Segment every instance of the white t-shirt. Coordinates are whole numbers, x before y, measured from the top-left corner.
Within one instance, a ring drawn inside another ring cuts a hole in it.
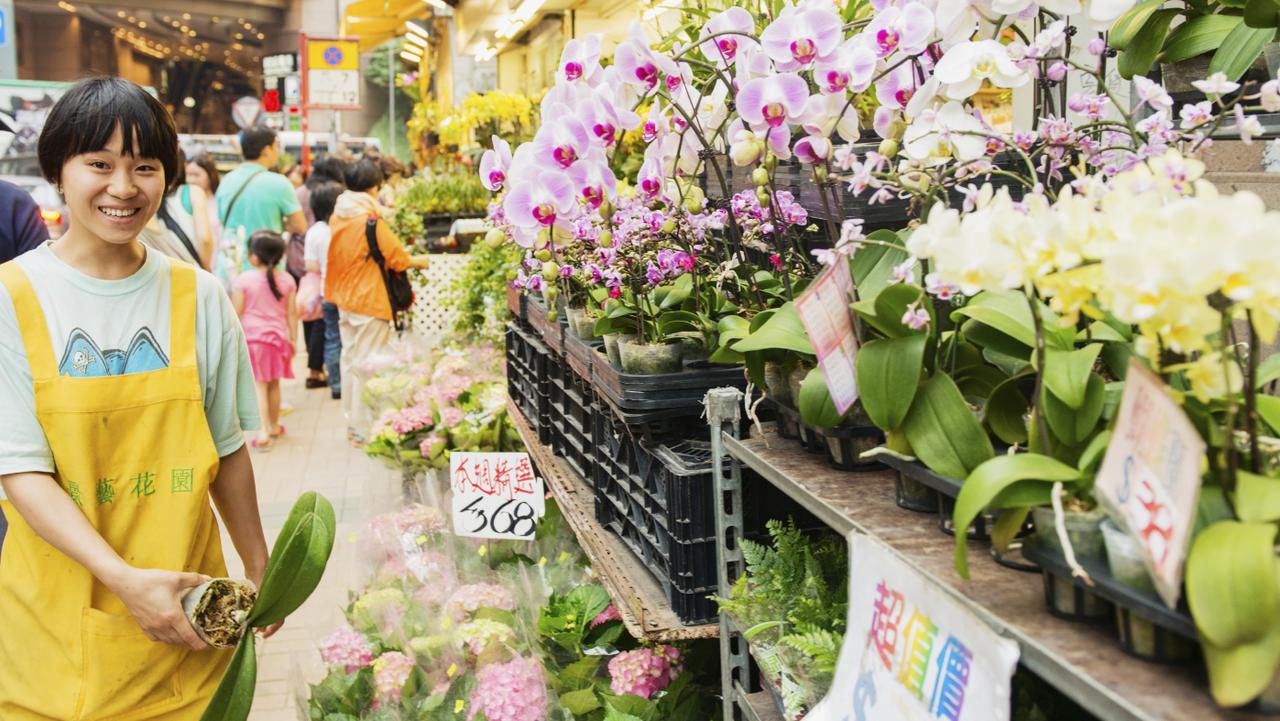
[[[170,259],[149,249],[144,264],[134,275],[121,280],[102,280],[85,275],[58,259],[47,243],[15,260],[30,280],[48,325],[61,375],[97,376],[150,371],[169,366]],[[215,276],[197,268],[196,354],[206,416],[219,456],[226,456],[244,445],[243,431],[260,427],[250,362],[244,336],[233,306]],[[54,472],[51,450],[35,414],[32,373],[8,289],[0,284],[0,429],[0,475],[22,472]]]
[[[331,230],[327,221],[317,221],[307,230],[304,240],[304,263],[316,262],[319,264],[321,276],[321,285],[323,289],[327,263],[328,251],[331,240]]]

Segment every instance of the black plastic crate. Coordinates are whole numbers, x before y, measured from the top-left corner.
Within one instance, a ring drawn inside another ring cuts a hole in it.
[[[549,319],[547,307],[540,296],[526,296],[525,312],[528,323],[552,353],[558,357],[563,354],[563,341],[565,328],[560,318],[555,321]]]
[[[514,322],[508,324],[506,338],[507,381],[508,393],[537,435],[540,443],[546,444],[550,442],[552,424],[548,377],[548,367],[549,355],[547,349],[527,331]]]

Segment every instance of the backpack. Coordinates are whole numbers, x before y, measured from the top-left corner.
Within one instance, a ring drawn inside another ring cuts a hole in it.
[[[306,274],[305,253],[305,235],[294,233],[289,236],[285,254],[286,270],[297,282]]]
[[[403,330],[405,326],[402,314],[412,307],[414,300],[414,290],[406,272],[390,270],[386,267],[385,260],[378,245],[376,235],[377,219],[370,217],[365,228],[370,260],[374,260],[380,270],[391,307],[394,326],[398,330]]]

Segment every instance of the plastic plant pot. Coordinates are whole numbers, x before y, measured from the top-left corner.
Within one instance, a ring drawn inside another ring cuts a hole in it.
[[[678,344],[640,344],[632,340],[618,343],[622,369],[625,373],[643,375],[666,374],[679,372],[682,367],[682,347]]]
[[[709,349],[699,340],[691,338],[681,338],[678,343],[681,347],[682,351],[682,360],[685,362],[698,362],[707,360],[710,355]]]
[[[1104,556],[1104,544],[1101,527],[1105,514],[1100,508],[1087,511],[1064,511],[1064,524],[1076,558],[1081,559],[1102,560]],[[1032,510],[1036,538],[1046,546],[1062,554],[1064,552],[1056,531],[1054,520],[1054,513],[1052,507],[1042,506]]]
[[[1046,571],[1043,575],[1046,604],[1050,613],[1055,616],[1074,621],[1092,623],[1104,622],[1111,618],[1112,605],[1104,599],[1076,585],[1069,579],[1063,578]]]
[[[786,406],[791,404],[792,398],[790,386],[780,364],[772,361],[767,361],[764,365],[764,374],[766,395],[778,405]]]
[[[907,510],[924,513],[937,513],[939,504],[937,492],[926,485],[899,472],[895,484],[895,496],[897,505]]]
[[[569,327],[572,333],[578,338],[584,340],[592,340],[597,337],[594,331],[596,319],[595,315],[585,307],[569,307],[567,313]]]
[[[1196,644],[1191,640],[1156,625],[1131,609],[1117,604],[1115,609],[1117,628],[1121,644],[1125,651],[1134,656],[1145,660],[1163,663],[1186,663],[1196,656]],[[1107,559],[1112,577],[1117,581],[1133,589],[1154,593],[1154,587],[1144,561],[1141,547],[1133,537],[1107,519],[1101,525]]]

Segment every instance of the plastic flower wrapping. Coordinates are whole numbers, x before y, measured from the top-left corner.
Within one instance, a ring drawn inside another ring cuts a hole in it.
[[[499,356],[491,347],[479,346],[466,349],[438,349],[404,369],[390,368],[367,381],[364,399],[370,409],[380,409],[365,448],[366,454],[406,473],[446,468],[452,451],[517,451],[524,449],[506,413],[506,394]],[[375,398],[370,395],[370,387],[379,392]]]
[[[686,660],[692,654],[715,655],[714,647],[695,651],[668,646],[644,647],[629,635],[604,589],[592,581],[590,570],[553,502],[533,542],[487,542],[453,536],[442,511],[418,503],[375,517],[354,537],[363,576],[344,610],[345,621],[320,643],[319,654],[329,674],[309,689],[308,712],[312,719],[350,718],[394,721],[480,719],[487,721],[602,720],[610,713],[689,721],[702,721],[719,713],[712,701],[716,678],[698,679]]]

